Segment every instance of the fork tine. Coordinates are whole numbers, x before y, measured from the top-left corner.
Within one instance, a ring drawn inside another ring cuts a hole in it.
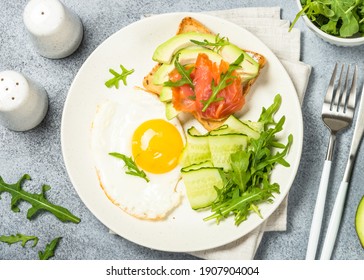
[[[327,92],[324,98],[324,102],[327,103],[331,104],[330,107],[331,109],[332,103],[334,90],[334,86],[336,74],[337,68],[337,63],[335,63],[335,65],[330,81],[327,91]]]
[[[339,112],[341,109],[345,114],[346,109],[347,99],[348,86],[348,82],[350,70],[350,66],[349,64],[347,68],[346,75],[343,90],[339,97],[337,108],[337,112]]]
[[[356,100],[356,95],[357,81],[357,77],[358,67],[356,64],[354,68],[354,73],[353,75],[351,87],[349,96],[347,96],[346,105],[347,108],[353,109],[355,108]],[[346,108],[345,109],[346,111]]]
[[[341,83],[342,85],[342,80],[344,69],[344,65],[342,65],[338,82],[336,89],[335,91],[334,89],[334,93],[332,97],[331,110],[333,109],[333,106],[336,106],[336,111],[339,111],[340,97],[342,95],[341,90],[342,88]]]

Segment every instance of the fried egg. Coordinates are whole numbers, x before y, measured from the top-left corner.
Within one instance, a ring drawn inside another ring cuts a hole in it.
[[[163,104],[156,96],[141,90],[136,89],[122,92],[115,99],[110,99],[99,105],[92,125],[91,136],[91,147],[100,184],[108,198],[116,205],[129,214],[138,218],[155,220],[164,218],[176,207],[181,203],[182,193],[177,187],[180,176],[180,168],[177,164],[185,142],[183,129],[177,118],[169,121],[165,118],[165,109]],[[108,154],[111,153],[118,153],[132,158],[140,170],[144,171],[150,182],[141,177],[127,174],[128,170],[124,161]]]

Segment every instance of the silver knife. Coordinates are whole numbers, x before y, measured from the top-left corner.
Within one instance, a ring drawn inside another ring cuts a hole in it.
[[[346,195],[354,164],[357,152],[363,136],[364,130],[364,85],[363,87],[360,99],[361,99],[359,106],[359,111],[356,119],[354,131],[350,149],[349,155],[342,182],[341,183],[339,189],[332,212],[321,255],[320,259],[327,260],[331,258],[332,253],[335,243],[336,238],[340,224],[345,202],[346,198]]]

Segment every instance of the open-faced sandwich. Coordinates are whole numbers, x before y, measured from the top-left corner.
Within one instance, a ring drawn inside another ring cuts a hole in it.
[[[176,35],[158,46],[153,55],[153,59],[158,63],[144,79],[143,85],[147,91],[157,94],[161,101],[165,102],[167,119],[171,119],[181,112],[189,112],[209,131],[220,126],[232,114],[242,109],[245,102],[245,98],[266,62],[265,56],[249,50],[244,50],[230,42],[228,38],[222,37],[218,34],[214,34],[205,26],[191,17],[186,17],[181,21]]]

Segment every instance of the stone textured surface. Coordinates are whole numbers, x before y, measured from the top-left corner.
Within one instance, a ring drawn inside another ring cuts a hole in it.
[[[26,183],[25,188],[33,192],[39,192],[42,184],[48,184],[53,187],[48,193],[49,200],[66,207],[82,219],[80,224],[63,224],[51,215],[43,213],[31,221],[26,220],[27,203],[20,203],[21,213],[15,213],[10,210],[10,197],[7,193],[1,194],[0,207],[0,235],[8,235],[20,232],[26,234],[39,236],[40,240],[36,248],[22,248],[19,244],[10,246],[0,242],[0,259],[37,259],[37,251],[43,249],[47,243],[57,236],[63,237],[56,254],[56,259],[194,259],[191,255],[156,251],[132,243],[118,236],[109,234],[107,229],[89,211],[79,198],[67,175],[62,156],[60,131],[62,112],[68,89],[75,75],[85,60],[95,48],[113,33],[139,19],[142,14],[187,11],[195,12],[253,6],[280,6],[282,10],[281,17],[292,21],[297,11],[295,1],[264,0],[198,1],[151,1],[91,0],[87,1],[63,0],[65,4],[79,15],[83,22],[85,30],[84,38],[79,49],[72,56],[59,60],[50,60],[37,55],[31,45],[22,20],[22,14],[27,0],[17,1],[0,1],[0,71],[7,70],[19,71],[40,82],[48,92],[50,104],[47,116],[37,128],[27,132],[12,132],[0,126],[0,174],[6,182],[14,183],[25,173],[31,174],[33,180]],[[303,103],[304,129],[304,144],[301,164],[289,196],[288,221],[288,228],[286,232],[265,233],[255,259],[303,259],[305,255],[310,225],[328,139],[328,131],[324,126],[320,117],[322,100],[333,65],[336,61],[350,63],[358,63],[360,68],[360,86],[363,82],[363,56],[364,46],[351,49],[333,46],[324,42],[309,31],[300,19],[296,27],[302,29],[302,39],[301,60],[313,66],[310,83]],[[364,192],[362,171],[364,167],[363,147],[359,152],[352,180],[342,224],[333,258],[338,259],[364,259],[364,251],[361,247],[355,233],[354,220],[356,207]],[[327,211],[332,209],[335,197],[345,166],[352,130],[348,130],[338,138],[328,196]],[[326,229],[328,221],[327,217],[323,222]]]

